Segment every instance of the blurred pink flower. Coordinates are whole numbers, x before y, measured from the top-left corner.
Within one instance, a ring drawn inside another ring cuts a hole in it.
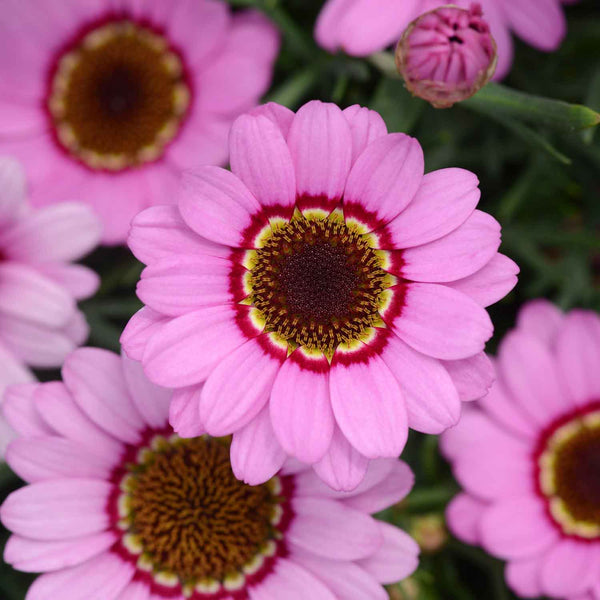
[[[404,32],[396,50],[396,64],[405,81],[407,89],[417,96],[426,100],[438,108],[446,108],[473,95],[490,79],[494,72],[497,58],[495,43],[490,33],[488,24],[482,17],[480,5],[475,3],[469,10],[451,6],[445,6],[423,14],[410,24]]]
[[[9,495],[0,510],[1,521],[13,534],[5,548],[5,561],[22,571],[44,573],[34,582],[27,596],[28,600],[149,600],[266,600],[301,599],[330,600],[360,596],[375,600],[388,598],[380,583],[393,583],[411,574],[418,564],[418,546],[405,532],[369,516],[401,500],[412,487],[413,477],[409,467],[396,459],[374,460],[362,485],[353,493],[335,493],[321,483],[311,471],[290,462],[266,484],[252,488],[234,478],[229,461],[227,441],[202,437],[182,441],[167,425],[170,391],[151,385],[138,363],[104,350],[89,348],[74,351],[65,362],[62,382],[13,386],[6,400],[6,417],[21,436],[10,444],[6,461],[29,485]]]
[[[396,43],[409,23],[423,13],[441,6],[451,4],[467,9],[473,4],[472,0],[454,0],[450,2],[443,0],[327,0],[316,24],[315,36],[319,44],[331,52],[341,49],[351,55],[365,56]],[[551,51],[556,50],[566,33],[566,22],[560,0],[476,0],[483,8],[484,17],[489,24],[498,48],[498,65],[495,76],[498,80],[508,73],[512,60],[513,50],[510,32],[513,31],[526,42],[540,50]]]
[[[519,314],[518,327],[503,338],[497,359],[497,380],[487,397],[463,415],[459,424],[442,435],[442,448],[465,491],[454,499],[447,512],[449,526],[458,537],[469,543],[482,545],[491,554],[507,560],[506,577],[509,584],[521,597],[547,596],[575,600],[598,600],[600,592],[600,388],[600,318],[590,311],[574,310],[564,315],[550,303],[542,300],[526,304]]]
[[[129,241],[131,250],[146,265],[136,292],[147,306],[131,319],[121,339],[129,356],[141,360],[151,381],[174,389],[170,423],[182,436],[233,434],[232,461],[235,473],[252,485],[272,477],[285,459],[281,450],[313,466],[320,477],[336,489],[353,489],[363,478],[370,458],[399,456],[410,428],[436,434],[458,421],[461,401],[482,397],[491,383],[491,368],[482,350],[493,326],[484,307],[504,297],[516,283],[517,265],[499,253],[500,226],[491,216],[475,209],[480,196],[476,175],[461,169],[444,169],[424,175],[423,153],[417,140],[403,134],[389,134],[379,114],[356,105],[341,111],[336,105],[312,101],[295,113],[271,103],[237,119],[230,135],[231,172],[210,166],[187,173],[177,207],[153,207],[135,217]]]
[[[98,287],[99,279],[93,271],[82,266],[70,263],[86,254],[99,242],[101,230],[99,221],[86,206],[74,203],[64,203],[33,211],[27,204],[25,177],[20,165],[13,159],[0,156],[0,398],[7,385],[35,379],[26,365],[42,368],[57,367],[61,365],[66,355],[87,338],[88,328],[83,316],[77,308],[76,301],[91,296]],[[0,420],[0,456],[4,455],[4,448],[11,434],[4,422]]]
[[[29,0],[3,0],[0,27],[0,151],[18,156],[26,166],[34,205],[41,206],[65,200],[81,200],[90,204],[103,219],[105,244],[124,243],[132,216],[150,205],[172,203],[181,169],[202,164],[224,164],[227,159],[227,135],[234,118],[255,105],[270,83],[279,41],[275,28],[260,14],[252,11],[231,14],[226,2],[211,0]]]

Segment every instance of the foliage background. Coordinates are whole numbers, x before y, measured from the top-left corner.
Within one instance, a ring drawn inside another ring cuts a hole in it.
[[[410,97],[399,80],[390,77],[371,61],[329,55],[317,48],[312,39],[312,28],[322,0],[229,0],[236,9],[251,6],[264,10],[282,28],[283,44],[269,98],[294,109],[313,97],[346,106],[357,103],[379,110],[391,131],[403,131],[417,137],[424,147],[427,171],[455,165],[475,172],[481,180],[482,198],[480,208],[494,215],[503,225],[503,251],[521,266],[520,284],[508,297],[490,309],[497,332],[488,349],[493,353],[498,340],[514,323],[518,307],[528,299],[544,296],[566,309],[578,306],[600,310],[600,134],[590,131],[559,132],[552,122],[543,127],[514,118],[483,115],[468,104],[437,111],[421,100]],[[508,600],[514,598],[503,581],[503,564],[478,549],[464,545],[445,533],[442,518],[444,507],[458,488],[438,451],[436,437],[412,433],[403,457],[416,472],[416,487],[408,500],[380,516],[410,531],[432,549],[423,552],[420,568],[410,581],[389,589],[393,600]],[[568,35],[560,50],[548,56],[517,41],[513,69],[504,84],[522,91],[600,109],[600,1],[586,0],[566,9],[569,24]],[[125,248],[102,248],[85,261],[102,275],[102,287],[97,296],[82,305],[91,327],[90,344],[117,350],[120,331],[131,314],[141,306],[133,293],[141,268]],[[0,562],[0,600],[22,600],[33,577],[13,571],[8,565]],[[0,467],[0,500],[21,484],[4,463]],[[40,379],[54,379],[58,372],[38,372]],[[6,541],[7,533],[0,530],[0,545]]]

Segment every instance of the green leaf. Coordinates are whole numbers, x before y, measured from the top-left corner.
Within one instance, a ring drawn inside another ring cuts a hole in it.
[[[371,103],[371,108],[379,113],[383,118],[387,125],[390,132],[403,132],[407,133],[411,132],[424,109],[426,105],[424,101],[414,97],[406,90],[402,81],[391,79],[383,79],[377,88]]]
[[[544,125],[562,131],[570,132],[596,126],[600,123],[600,114],[588,107],[533,95],[511,89],[496,83],[490,83],[482,88],[475,96],[462,102],[463,106],[488,114],[492,113],[512,117],[532,123]]]

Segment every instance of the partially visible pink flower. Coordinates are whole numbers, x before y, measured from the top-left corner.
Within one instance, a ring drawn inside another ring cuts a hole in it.
[[[80,199],[91,205],[104,221],[104,244],[124,243],[132,217],[147,206],[173,202],[180,171],[190,165],[227,163],[227,136],[234,118],[253,107],[271,82],[273,64],[280,45],[277,30],[261,13],[250,11],[232,14],[226,2],[219,0],[3,0],[0,27],[0,151],[18,156],[26,166],[34,205],[42,206],[65,200]]]
[[[420,144],[404,134],[389,134],[379,114],[356,105],[341,111],[336,105],[312,101],[296,113],[272,103],[236,120],[230,138],[232,172],[215,167],[200,168],[185,175],[178,207],[155,207],[135,218],[128,244],[137,257],[147,265],[136,290],[146,307],[131,319],[121,339],[127,354],[142,361],[147,375],[157,384],[176,388],[171,408],[171,425],[184,436],[207,432],[215,436],[234,434],[232,461],[235,473],[252,484],[272,477],[283,461],[281,450],[313,466],[325,481],[337,489],[352,489],[362,480],[370,459],[399,456],[410,428],[437,434],[459,420],[461,401],[482,397],[491,383],[491,368],[482,350],[493,329],[485,307],[506,295],[516,283],[517,265],[499,253],[500,226],[491,216],[475,209],[480,197],[476,175],[461,169],[445,169],[426,174]]]
[[[202,437],[182,441],[167,424],[170,392],[152,385],[145,377],[138,363],[104,350],[87,348],[74,351],[64,363],[63,381],[14,387],[6,400],[6,417],[21,436],[10,444],[6,461],[29,485],[11,494],[0,508],[1,521],[13,534],[5,547],[5,561],[21,571],[43,573],[28,591],[27,600],[336,600],[348,598],[387,599],[382,583],[396,582],[411,574],[418,564],[418,546],[405,532],[369,516],[401,500],[412,488],[413,476],[407,465],[395,459],[374,460],[362,485],[352,493],[337,493],[324,486],[311,471],[290,462],[267,483],[253,488],[237,480],[231,470],[227,440]]]
[[[517,327],[503,338],[496,361],[497,379],[487,398],[470,407],[457,426],[442,435],[442,448],[464,490],[449,506],[447,514],[449,526],[458,537],[469,543],[481,545],[491,554],[507,560],[506,577],[509,585],[522,597],[546,596],[574,600],[598,600],[600,596],[600,334],[600,317],[591,311],[574,310],[564,315],[549,302],[538,300],[525,305],[519,314]]]
[[[404,78],[407,89],[417,96],[426,100],[437,108],[446,108],[475,94],[493,75],[497,60],[496,47],[487,23],[483,18],[480,5],[475,3],[470,9],[464,9],[453,6],[445,6],[421,15],[407,27],[396,49],[395,57],[398,70]]]
[[[33,211],[27,203],[25,176],[19,164],[11,158],[0,157],[0,398],[7,385],[35,379],[27,366],[46,368],[60,366],[67,354],[87,339],[88,327],[82,314],[77,308],[76,301],[91,296],[98,287],[99,279],[93,271],[82,266],[70,263],[88,253],[100,241],[101,225],[89,208],[77,203],[64,203]],[[0,457],[11,434],[4,422],[0,422]]]
[[[467,9],[473,4],[471,0],[340,0],[327,0],[316,24],[315,36],[319,44],[331,52],[341,49],[351,55],[365,56],[383,49],[397,42],[408,25],[421,14],[444,5],[452,4]],[[483,8],[484,17],[489,24],[498,48],[498,66],[494,77],[501,80],[508,72],[512,63],[513,47],[510,32],[512,31],[532,46],[545,51],[556,51],[566,32],[566,22],[560,0],[476,0]]]

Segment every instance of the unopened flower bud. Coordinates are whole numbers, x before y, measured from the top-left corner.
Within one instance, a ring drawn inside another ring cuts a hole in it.
[[[496,44],[490,32],[488,23],[484,20],[481,6],[475,2],[468,10],[452,5],[443,6],[421,15],[407,27],[396,49],[396,65],[408,88],[413,94],[428,101],[436,108],[446,108],[475,94],[493,76],[497,60]]]
[[[422,551],[426,553],[433,553],[438,551],[447,543],[448,536],[443,517],[439,514],[431,514],[415,517],[410,528],[410,532],[413,538],[419,545]]]

